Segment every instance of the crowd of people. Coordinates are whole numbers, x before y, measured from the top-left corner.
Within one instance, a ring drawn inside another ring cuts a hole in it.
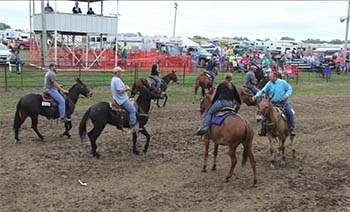
[[[80,7],[79,6],[79,2],[77,1],[76,0],[75,5],[72,9],[73,14],[82,14],[82,11]],[[51,4],[47,3],[45,8],[44,9],[45,12],[48,13],[54,12],[54,9],[49,5]],[[92,7],[91,6],[87,12],[87,15],[95,15],[95,14]]]
[[[252,64],[264,69],[265,74],[268,69],[279,71],[280,70],[285,70],[287,66],[294,62],[309,64],[312,71],[322,71],[325,65],[330,66],[339,74],[344,74],[350,72],[350,56],[348,52],[344,63],[343,52],[343,48],[331,56],[326,56],[322,53],[317,54],[312,51],[311,47],[310,47],[304,51],[303,49],[285,51],[281,53],[276,52],[272,52],[268,50],[264,51],[259,51],[255,49],[236,49],[232,46],[221,49],[218,47],[213,51],[211,53],[211,58],[216,57],[219,64],[219,70],[222,71],[226,70],[232,72],[243,71],[247,72]],[[193,49],[191,53],[192,66],[191,68],[192,72],[196,72],[199,57],[199,53],[197,49]]]

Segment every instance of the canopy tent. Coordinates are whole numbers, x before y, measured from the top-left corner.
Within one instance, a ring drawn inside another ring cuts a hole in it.
[[[193,41],[186,37],[182,37],[182,46],[193,47],[197,48],[201,46],[197,43]]]

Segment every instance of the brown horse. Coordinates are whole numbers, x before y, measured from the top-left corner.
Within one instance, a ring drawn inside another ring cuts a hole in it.
[[[240,97],[241,101],[245,103],[247,106],[251,106],[256,105],[256,102],[251,98],[255,95],[254,94],[249,88],[242,86],[244,87],[241,87],[237,88],[237,91]],[[239,105],[238,101],[237,104],[238,105]]]
[[[254,179],[253,182],[254,186],[257,182],[256,171],[256,162],[253,153],[252,148],[252,144],[254,133],[252,124],[245,118],[237,114],[235,115],[231,115],[226,118],[220,126],[216,125],[211,125],[209,129],[207,134],[204,135],[205,146],[204,161],[202,172],[206,172],[209,144],[209,139],[213,140],[215,144],[214,149],[214,159],[213,163],[212,170],[216,170],[216,161],[218,150],[219,145],[227,145],[229,148],[229,153],[231,160],[231,165],[228,174],[225,176],[224,181],[228,181],[228,179],[232,177],[233,171],[237,162],[236,155],[236,149],[238,145],[242,143],[244,147],[242,161],[242,166],[245,166],[248,156],[253,170]],[[201,109],[203,112],[207,112],[211,106],[211,99],[209,95],[206,95],[201,102]]]
[[[261,101],[259,105],[257,122],[262,119],[265,120],[265,125],[267,130],[267,134],[270,144],[271,163],[270,167],[273,168],[275,167],[274,162],[275,162],[274,157],[274,153],[273,144],[278,138],[279,149],[282,153],[282,165],[286,164],[285,163],[285,146],[284,148],[286,138],[290,135],[290,128],[288,122],[282,113],[280,109],[270,103],[272,97],[267,98],[263,95]],[[294,136],[289,136],[292,143],[292,150],[293,158],[295,158],[295,153],[296,153],[294,145]]]
[[[206,96],[205,95],[205,89],[207,89],[210,91],[208,92],[211,96],[213,94],[214,90],[213,86],[212,85],[212,81],[206,73],[200,73],[196,79],[195,88],[194,98],[196,98],[197,92],[199,87],[201,87],[202,91],[202,97]],[[215,75],[216,77],[218,72],[217,70],[217,66],[213,68],[213,71]]]
[[[165,99],[163,104],[163,108],[165,106],[168,99],[168,95],[167,97],[166,92],[169,83],[172,81],[176,83],[178,83],[178,79],[176,73],[177,72],[173,70],[172,72],[161,78],[161,84],[160,88],[163,95],[159,95],[157,98],[157,107],[161,107],[159,105],[159,99]],[[141,91],[142,87],[146,87],[147,88],[150,86],[156,86],[156,82],[152,79],[148,80],[144,78],[139,78],[141,79],[137,79],[133,85],[131,93],[130,98],[133,98],[136,94],[137,93]],[[153,83],[149,83],[149,81],[151,82]]]

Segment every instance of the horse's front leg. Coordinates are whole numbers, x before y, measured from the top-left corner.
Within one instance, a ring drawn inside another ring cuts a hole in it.
[[[160,97],[157,97],[157,101],[156,104],[158,108],[160,108],[159,101]]]
[[[270,147],[270,167],[273,168],[275,167],[274,151],[273,147],[274,139],[268,132],[268,136]]]
[[[209,145],[209,136],[210,135],[206,134],[204,136],[205,147],[204,156],[204,161],[203,165],[202,172],[206,172],[207,164],[208,153]]]
[[[164,108],[168,99],[168,97],[165,93],[164,96],[165,100],[164,101],[163,106]]]
[[[213,162],[212,171],[215,171],[216,169],[216,161],[218,152],[218,148],[219,146],[220,145],[216,144],[214,146],[214,152],[213,153],[214,157]]]
[[[135,155],[139,155],[139,151],[137,149],[136,145],[137,137],[137,133],[135,132],[133,132],[133,152]]]
[[[144,136],[145,134],[147,141],[146,139],[146,144],[145,144],[143,152],[146,153],[147,153],[149,147],[150,139],[151,136],[149,134],[146,130],[147,129],[143,129],[140,131]]]
[[[64,122],[65,129],[64,133],[60,135],[60,137],[67,136],[69,139],[71,136],[69,133],[69,132],[72,127],[72,123],[70,119],[69,121],[65,121],[65,124]]]

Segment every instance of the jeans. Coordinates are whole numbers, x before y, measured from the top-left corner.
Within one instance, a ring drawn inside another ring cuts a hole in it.
[[[260,90],[254,86],[248,88],[255,94]],[[261,97],[257,97],[256,101],[256,105],[260,105],[259,104],[261,100]]]
[[[157,84],[156,85],[157,88],[160,88],[161,82],[158,76],[154,75],[151,75],[151,76],[155,81],[156,79]]]
[[[350,63],[346,63],[346,72],[348,72],[349,74],[350,68]]]
[[[50,89],[45,89],[45,92],[49,93],[51,97],[57,101],[58,103],[59,114],[60,118],[64,118],[65,116],[65,101],[62,95],[58,92],[56,88],[52,88]]]
[[[224,67],[224,62],[220,62],[220,68],[219,66],[220,71],[223,71]]]
[[[126,100],[122,105],[129,113],[130,122],[128,123],[131,125],[135,125],[136,123],[136,109],[132,103],[131,104],[130,100]]]
[[[205,70],[208,72],[209,72],[209,73],[213,79],[212,82],[214,85],[216,82],[216,78],[214,72],[209,70]]]
[[[191,71],[192,73],[196,73],[197,71],[197,60],[191,60]]]
[[[278,104],[283,107],[286,111],[288,115],[293,129],[295,128],[294,113],[293,115],[292,109],[288,102],[285,100],[282,101]]]
[[[216,112],[220,111],[223,107],[233,107],[233,105],[232,101],[228,100],[217,100],[211,107],[208,112],[204,119],[203,123],[200,129],[203,130],[208,130],[210,123],[211,116]]]
[[[18,73],[19,69],[19,68],[22,63],[19,57],[15,58],[17,59],[10,60],[11,65],[12,64],[16,64],[16,70]]]

